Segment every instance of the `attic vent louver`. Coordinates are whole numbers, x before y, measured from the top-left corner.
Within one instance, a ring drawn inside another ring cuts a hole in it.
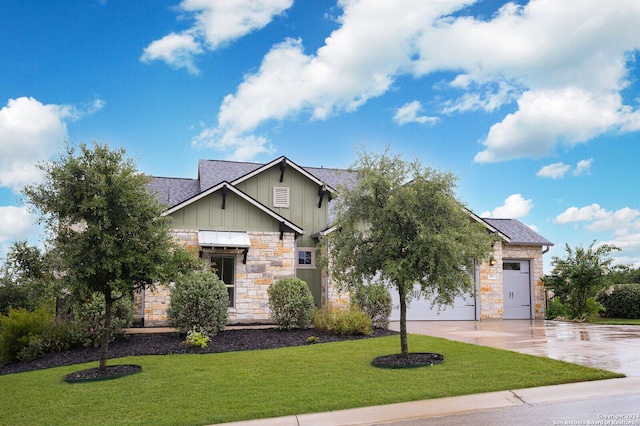
[[[276,208],[289,208],[289,187],[274,187],[273,198],[273,206]]]

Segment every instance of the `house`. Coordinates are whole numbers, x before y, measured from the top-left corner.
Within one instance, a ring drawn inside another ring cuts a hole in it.
[[[228,323],[260,323],[269,321],[267,288],[280,278],[296,276],[308,283],[317,307],[341,298],[316,263],[316,246],[331,224],[330,209],[331,199],[337,196],[336,187],[354,182],[355,174],[350,171],[300,166],[283,156],[265,164],[211,160],[199,160],[197,179],[154,177],[148,188],[168,207],[163,215],[172,217],[174,237],[186,247],[197,251],[208,267],[215,271],[226,284],[230,298]],[[466,319],[524,317],[544,318],[544,292],[541,281],[543,247],[549,247],[551,243],[518,221],[506,219],[483,219],[474,217],[502,239],[496,244],[492,264],[479,265],[476,272],[478,296],[472,298],[474,315],[464,314]],[[171,289],[160,285],[155,291],[148,290],[138,295],[137,306],[145,326],[165,325]],[[437,319],[448,319],[451,314],[459,315],[468,309],[469,300],[461,300],[451,309],[441,312]],[[432,312],[431,307],[425,308],[416,300],[409,310],[417,320],[423,312]],[[524,305],[525,293],[529,295],[529,311],[514,306]]]

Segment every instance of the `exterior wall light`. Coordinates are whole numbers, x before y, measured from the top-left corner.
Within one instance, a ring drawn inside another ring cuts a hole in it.
[[[491,266],[495,266],[497,262],[495,258],[492,255],[489,260],[489,265]]]

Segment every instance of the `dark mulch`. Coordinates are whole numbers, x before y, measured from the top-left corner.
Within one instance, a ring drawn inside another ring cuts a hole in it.
[[[270,328],[250,329],[229,330],[221,332],[210,341],[207,348],[195,348],[183,344],[184,337],[176,333],[133,334],[109,344],[109,364],[118,363],[113,359],[129,356],[178,354],[187,353],[216,353],[289,347],[306,345],[309,336],[318,336],[320,343],[396,335],[395,331],[375,329],[373,336],[341,336],[329,335],[312,329],[284,331]],[[22,362],[0,365],[0,374],[16,373],[95,361],[99,361],[99,348],[77,348],[72,350],[49,354],[30,362]]]
[[[113,379],[124,376],[137,373],[142,371],[142,369],[139,365],[127,364],[121,365],[107,365],[104,371],[98,367],[79,371],[71,373],[65,376],[64,380],[70,383],[82,382]]]
[[[444,358],[441,354],[433,353],[410,353],[407,355],[395,354],[377,357],[373,360],[372,365],[385,368],[407,368],[425,366],[429,366],[444,363]]]

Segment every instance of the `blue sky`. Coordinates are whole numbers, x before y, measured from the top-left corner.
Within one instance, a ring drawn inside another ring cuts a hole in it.
[[[143,172],[157,176],[196,177],[198,158],[266,162],[283,155],[302,166],[346,167],[354,161],[358,147],[379,150],[388,145],[391,151],[458,175],[459,198],[480,216],[517,218],[557,244],[546,257],[547,270],[551,255],[564,255],[564,244],[614,243],[624,250],[615,254],[616,262],[640,266],[639,133],[640,129],[638,53],[640,46],[640,2],[633,0],[540,0],[509,2],[494,0],[342,0],[338,1],[292,0],[62,0],[54,2],[7,2],[0,13],[0,256],[16,238],[38,243],[41,231],[20,200],[20,187],[39,178],[34,165],[60,151],[66,139],[72,144],[96,141],[125,149]]]

